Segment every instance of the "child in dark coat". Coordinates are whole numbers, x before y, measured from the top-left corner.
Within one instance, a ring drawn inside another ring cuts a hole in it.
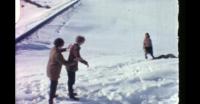
[[[80,52],[81,47],[79,46],[81,45],[85,42],[85,38],[82,36],[78,36],[76,39],[76,43],[75,43],[71,46],[69,55],[68,59],[69,63],[75,63],[75,64],[68,67],[67,66],[68,80],[68,86],[69,96],[70,98],[75,100],[79,100],[76,96],[75,98],[76,93],[74,93],[73,86],[75,82],[75,74],[78,69],[78,62],[80,62],[84,64],[89,67],[88,62],[81,57]]]
[[[145,59],[149,58],[147,56],[147,54],[150,54],[154,60],[153,50],[152,41],[151,41],[149,33],[145,33],[145,37],[143,43],[143,47],[145,54]]]

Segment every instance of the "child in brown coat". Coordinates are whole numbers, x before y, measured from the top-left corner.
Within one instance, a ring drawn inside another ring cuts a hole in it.
[[[74,64],[73,63],[71,64],[68,63],[68,61],[66,61],[61,53],[61,52],[67,50],[62,48],[62,47],[64,44],[64,43],[63,39],[59,38],[57,38],[54,42],[54,46],[51,50],[50,52],[49,59],[47,67],[47,76],[49,77],[50,81],[50,89],[49,100],[49,104],[53,104],[53,98],[57,96],[55,94],[56,92],[56,88],[58,83],[58,79],[59,79],[62,66],[63,65],[69,66]]]

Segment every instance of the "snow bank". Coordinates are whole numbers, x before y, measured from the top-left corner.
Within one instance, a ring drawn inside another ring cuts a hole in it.
[[[38,0],[37,0],[33,2],[35,2],[42,5],[47,5],[52,7],[49,9],[44,8],[40,8],[30,3],[24,2],[26,1],[21,1],[21,5],[23,5],[20,12],[21,13],[20,16],[19,20],[16,24],[15,28],[16,28],[15,36],[16,38],[20,37],[23,33],[25,33],[39,24],[45,20],[56,14],[58,12],[70,5],[70,3],[72,3],[76,1],[77,0],[70,1],[72,0],[54,0],[50,2],[44,1],[41,4],[41,0],[39,3]],[[38,12],[39,11],[41,12]]]

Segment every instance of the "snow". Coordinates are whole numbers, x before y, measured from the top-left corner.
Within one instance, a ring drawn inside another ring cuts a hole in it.
[[[22,6],[23,4],[23,7],[20,8],[20,16],[17,22],[16,21],[15,29],[16,27],[15,37],[17,38],[23,34],[24,33],[28,31],[36,26],[53,15],[67,6],[72,2],[75,2],[71,0],[31,0],[43,6],[43,5],[45,6],[47,5],[51,7],[50,9],[43,8],[39,8],[36,6],[32,4],[28,3],[23,0],[20,1],[21,5]]]
[[[101,0],[82,0],[80,5],[75,8],[65,12],[56,18],[33,34],[33,36],[21,43],[16,44],[16,104],[45,104],[48,102],[49,84],[49,80],[46,75],[46,67],[50,49],[53,45],[53,40],[58,37],[62,37],[65,41],[65,47],[73,43],[77,35],[81,35],[85,36],[86,40],[85,44],[81,47],[81,55],[89,62],[90,68],[80,64],[76,77],[76,83],[74,87],[80,98],[79,102],[70,100],[67,94],[67,74],[64,66],[62,69],[57,89],[57,94],[60,96],[54,100],[56,104],[137,104],[178,104],[178,87],[179,82],[178,75],[178,58],[170,59],[151,60],[150,55],[148,60],[144,60],[144,53],[142,48],[142,44],[145,32],[149,32],[153,42],[154,54],[156,56],[171,53],[178,56],[178,39],[177,34],[178,30],[178,1],[172,0]],[[63,55],[67,59],[69,53],[64,51]]]

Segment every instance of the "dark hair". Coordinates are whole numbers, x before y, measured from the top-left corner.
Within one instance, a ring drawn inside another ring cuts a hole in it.
[[[64,40],[62,38],[59,38],[55,39],[54,43],[55,47],[59,47],[64,45]]]
[[[85,38],[82,36],[78,36],[77,35],[76,40],[77,43],[81,43],[85,41]]]
[[[148,32],[144,34],[148,36],[149,39],[150,37],[150,36]]]

